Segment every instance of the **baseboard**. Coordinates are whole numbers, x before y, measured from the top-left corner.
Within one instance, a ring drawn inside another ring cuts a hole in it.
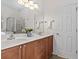
[[[55,55],[62,58],[66,58],[61,55],[55,54],[57,53],[52,52],[52,55]]]

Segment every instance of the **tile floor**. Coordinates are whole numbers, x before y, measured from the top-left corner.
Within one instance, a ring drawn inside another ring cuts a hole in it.
[[[49,59],[65,59],[60,57],[59,57],[55,55],[54,55]]]

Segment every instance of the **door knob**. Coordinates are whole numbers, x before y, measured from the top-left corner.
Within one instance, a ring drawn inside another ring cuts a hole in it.
[[[59,35],[59,33],[56,33],[56,35]]]

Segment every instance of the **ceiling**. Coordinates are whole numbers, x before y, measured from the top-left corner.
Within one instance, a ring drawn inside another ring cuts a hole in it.
[[[66,5],[70,4],[77,3],[77,0],[32,0],[36,3],[38,3],[39,7],[40,12],[41,11],[48,10],[48,11],[53,10],[56,8]],[[21,10],[20,11],[27,9],[28,8],[25,8],[17,3],[17,0],[1,0],[1,5],[6,5],[17,10]]]

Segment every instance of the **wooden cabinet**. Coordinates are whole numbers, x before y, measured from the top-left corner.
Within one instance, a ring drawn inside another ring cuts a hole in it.
[[[35,59],[45,59],[45,53],[46,49],[45,51],[44,41],[43,40],[39,40],[37,44],[38,45],[34,47],[35,55]]]
[[[45,43],[45,48],[44,51],[46,48],[46,58],[44,59],[48,59],[52,56],[53,50],[53,36],[50,36],[48,37],[44,39],[43,38],[43,42],[45,42],[44,45]]]
[[[22,45],[11,48],[3,50],[1,54],[1,58],[2,57],[1,59],[47,59],[50,58],[51,54],[52,56],[53,48],[53,36],[50,36],[48,37],[34,41],[24,44],[22,44]]]
[[[45,43],[46,41],[46,59],[48,59],[49,58],[48,53],[49,53],[48,50],[49,46],[47,45],[49,44],[48,41],[50,39],[46,38]]]
[[[27,43],[29,44],[24,44],[22,50],[22,59],[34,59],[34,45],[33,47],[32,43]]]
[[[38,40],[38,41],[31,42],[23,45],[22,52],[22,59],[45,59],[45,48],[44,44],[42,40]]]
[[[51,57],[52,56],[53,48],[53,37],[51,35],[48,39],[48,56]]]
[[[21,59],[21,46],[16,46],[18,47],[13,47],[2,51],[1,54],[1,59]]]

